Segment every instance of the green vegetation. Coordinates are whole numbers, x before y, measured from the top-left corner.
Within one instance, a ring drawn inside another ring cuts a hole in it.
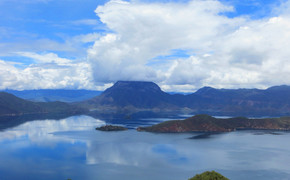
[[[229,179],[214,171],[207,171],[201,174],[198,174],[188,180],[229,180]]]
[[[96,130],[105,131],[122,131],[127,130],[127,128],[120,126],[106,125],[104,126],[103,126],[96,128]]]
[[[168,121],[148,127],[140,127],[136,130],[140,131],[159,132],[164,132],[168,133],[173,132],[228,132],[238,130],[248,129],[257,130],[290,130],[290,117],[273,118],[255,119],[249,119],[244,117],[228,118],[215,118],[211,116],[205,115],[198,115],[191,117],[184,120],[178,120]]]
[[[72,114],[70,115],[77,114],[82,114],[86,112],[87,112],[87,110],[83,108],[78,107],[74,105],[62,102],[34,102],[22,99],[10,94],[4,92],[0,92],[0,116],[14,116],[32,114],[46,114],[53,113],[53,114],[57,113]]]

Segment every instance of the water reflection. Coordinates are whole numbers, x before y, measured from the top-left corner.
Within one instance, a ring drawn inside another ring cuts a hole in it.
[[[191,139],[196,139],[194,140],[201,139],[205,139],[212,138],[215,136],[213,135],[224,134],[222,133],[200,133],[202,134],[198,134],[188,138]]]
[[[290,179],[290,172],[289,168],[290,162],[290,146],[287,142],[290,137],[290,133],[280,132],[278,137],[277,132],[265,133],[261,131],[255,133],[262,134],[258,136],[252,131],[241,131],[208,136],[213,138],[204,138],[208,135],[195,133],[173,134],[159,134],[140,132],[133,130],[118,132],[106,132],[96,131],[95,127],[104,125],[105,121],[86,116],[76,116],[60,120],[45,120],[28,122],[13,128],[0,132],[0,179],[89,179],[105,180],[110,179],[121,179],[156,180],[165,179],[170,180],[187,179],[197,173],[208,170],[216,170],[233,180],[252,179]],[[191,137],[201,137],[196,140],[188,139]],[[144,124],[146,119],[139,122]]]
[[[74,141],[70,139],[65,139],[59,136],[56,136],[52,133],[60,132],[77,131],[92,130],[96,127],[101,126],[106,124],[104,121],[98,120],[88,116],[74,116],[65,119],[59,120],[42,120],[26,122],[16,127],[5,130],[0,132],[0,142],[6,140],[12,140],[23,137],[28,139],[32,142],[43,144],[44,143],[54,143],[57,141],[61,141],[65,140]]]

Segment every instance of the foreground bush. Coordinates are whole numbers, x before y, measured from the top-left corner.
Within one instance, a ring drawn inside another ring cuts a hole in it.
[[[229,180],[229,179],[214,171],[207,171],[201,174],[198,174],[188,180]]]

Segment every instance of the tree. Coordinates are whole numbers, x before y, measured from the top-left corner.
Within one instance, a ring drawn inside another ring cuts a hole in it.
[[[188,180],[229,180],[229,179],[218,173],[214,171],[207,171],[201,174],[198,174]]]

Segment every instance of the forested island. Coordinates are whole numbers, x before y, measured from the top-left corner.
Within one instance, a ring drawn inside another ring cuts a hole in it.
[[[230,180],[219,173],[214,171],[207,171],[205,172],[204,172],[200,174],[198,174],[188,180]]]
[[[245,130],[249,129],[254,130],[283,130],[287,131],[290,130],[290,117],[271,118],[255,119],[250,119],[245,117],[225,118],[217,118],[207,115],[198,115],[191,117],[184,120],[178,120],[166,121],[152,126],[146,127],[140,127],[136,129],[139,131],[155,132],[168,133],[191,132],[229,132],[237,130]]]
[[[102,126],[95,129],[101,131],[123,131],[128,129],[122,126],[110,125],[104,125],[106,126]]]

